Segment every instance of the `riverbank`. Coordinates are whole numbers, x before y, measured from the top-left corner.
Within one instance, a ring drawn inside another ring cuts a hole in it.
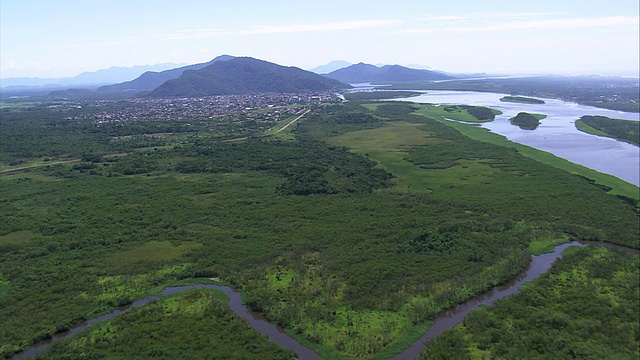
[[[492,132],[484,128],[469,126],[465,124],[448,121],[449,125],[458,130],[465,135],[477,140],[515,149],[521,154],[525,156],[540,162],[592,180],[597,184],[610,188],[610,193],[614,195],[620,195],[630,199],[634,199],[636,202],[640,200],[640,196],[637,186],[611,175],[599,172],[582,165],[577,164],[544,151],[514,142],[501,135]],[[440,121],[447,121],[444,118]]]
[[[38,344],[22,353],[11,358],[15,360],[27,359],[44,353],[50,345],[56,343],[51,352],[46,355],[45,359],[55,358],[61,354],[67,355],[82,352],[92,351],[83,347],[84,342],[80,340],[57,342],[72,337],[91,338],[113,327],[108,321],[126,322],[127,329],[120,330],[129,332],[137,327],[136,315],[124,315],[135,308],[144,307],[148,309],[143,312],[148,313],[162,304],[189,296],[182,293],[200,290],[214,290],[214,299],[223,302],[237,315],[245,319],[255,331],[266,336],[274,343],[282,348],[293,352],[301,359],[319,359],[312,349],[322,355],[334,357],[339,355],[305,339],[293,340],[300,337],[290,333],[286,334],[275,325],[268,323],[262,316],[254,313],[244,306],[240,294],[229,287],[207,278],[191,278],[166,284],[152,289],[150,293],[157,294],[140,299],[125,307],[105,315],[99,316],[56,336],[52,339]],[[406,335],[403,339],[370,359],[386,359],[392,357],[397,360],[412,359],[417,357],[427,341],[433,339],[441,333],[461,322],[468,313],[482,305],[491,305],[495,300],[515,294],[523,283],[536,278],[545,273],[568,246],[583,246],[576,242],[572,242],[554,246],[551,253],[532,256],[532,260],[527,270],[508,282],[455,306],[433,320],[416,326],[413,332]],[[119,347],[117,337],[107,341],[109,351],[113,351],[113,347]],[[155,330],[166,325],[155,323]]]
[[[454,354],[461,358],[521,358],[532,359],[541,357],[550,358],[564,358],[571,357],[587,359],[637,359],[640,355],[638,337],[633,335],[640,331],[640,319],[637,310],[640,306],[638,256],[625,251],[610,250],[602,247],[590,246],[574,249],[543,276],[523,286],[521,292],[508,300],[499,302],[490,307],[484,307],[470,313],[463,323],[444,333],[429,345],[419,359],[448,358]]]

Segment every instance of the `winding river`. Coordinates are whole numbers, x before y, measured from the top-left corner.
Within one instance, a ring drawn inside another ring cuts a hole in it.
[[[451,104],[464,104],[490,107],[504,112],[491,122],[480,125],[513,141],[552,153],[558,156],[601,172],[610,174],[636,185],[640,185],[640,154],[639,147],[612,139],[591,135],[578,131],[573,122],[583,115],[596,115],[639,121],[639,114],[621,112],[580,105],[555,99],[544,99],[545,104],[527,104],[503,102],[498,100],[506,94],[462,91],[430,91],[422,96],[393,100],[403,100],[422,103]],[[556,246],[553,253],[534,256],[528,269],[517,278],[482,295],[457,306],[435,319],[427,332],[409,348],[394,358],[402,360],[416,358],[424,347],[424,343],[433,339],[441,333],[461,322],[470,311],[482,305],[490,305],[493,301],[517,293],[520,285],[524,282],[534,279],[545,273],[568,246],[582,245],[576,242]],[[249,321],[250,325],[258,332],[269,337],[274,343],[297,354],[300,359],[320,359],[315,352],[303,346],[277,326],[268,322],[261,316],[253,312],[243,305],[240,294],[227,286],[199,284],[166,288],[161,294],[166,295],[194,288],[211,288],[224,291],[230,298],[228,304],[233,311]],[[12,359],[26,359],[44,352],[52,342],[71,336],[83,330],[94,322],[112,318],[129,310],[159,298],[151,295],[113,312],[87,321],[64,333],[56,334],[53,338],[38,344],[25,352],[15,355]],[[509,123],[509,119],[522,111],[547,115],[536,130],[523,130]]]
[[[554,99],[540,98],[546,102],[542,104],[531,104],[504,102],[500,100],[505,94],[465,91],[430,91],[420,96],[390,100],[440,104],[463,104],[489,107],[504,112],[496,117],[494,121],[480,124],[484,127],[513,141],[541,150],[549,152],[557,156],[600,172],[612,175],[640,187],[640,147],[610,138],[587,134],[576,129],[574,122],[584,115],[598,115],[621,119],[640,121],[640,114],[603,109]],[[510,123],[509,119],[522,111],[547,115],[545,119],[540,120],[540,126],[534,130],[524,130]]]
[[[481,304],[489,305],[497,299],[503,298],[519,292],[519,288],[522,283],[536,278],[548,271],[555,260],[562,256],[562,252],[569,246],[585,246],[577,242],[572,242],[556,246],[554,252],[533,257],[528,269],[518,277],[503,285],[496,287],[480,296],[471,299],[459,305],[434,319],[432,324],[426,333],[409,348],[394,358],[400,360],[415,359],[424,347],[425,342],[433,339],[444,331],[463,321],[464,317],[472,310],[478,308]],[[168,287],[163,290],[162,295],[168,295],[195,288],[216,289],[223,291],[230,297],[228,304],[233,311],[243,318],[248,320],[253,329],[262,334],[268,336],[270,340],[282,347],[293,352],[301,359],[321,359],[314,351],[303,346],[299,342],[288,335],[279,327],[266,321],[264,317],[252,311],[242,304],[241,294],[226,286],[209,284],[196,284],[183,286]],[[112,318],[127,311],[132,308],[141,306],[151,301],[158,300],[159,296],[151,296],[139,300],[125,307],[87,321],[66,332],[57,334],[50,339],[37,344],[30,349],[13,357],[14,360],[31,358],[45,351],[52,342],[71,336],[83,330],[94,322]]]

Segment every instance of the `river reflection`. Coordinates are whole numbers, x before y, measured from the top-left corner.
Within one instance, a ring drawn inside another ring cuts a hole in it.
[[[393,100],[409,101],[421,103],[448,104],[464,104],[489,107],[502,111],[503,115],[498,115],[494,121],[480,124],[484,127],[513,141],[539,149],[600,172],[610,174],[640,187],[640,147],[609,138],[596,136],[579,131],[575,126],[574,122],[584,115],[599,115],[613,118],[640,121],[640,114],[603,109],[552,99],[542,98],[546,104],[527,104],[504,102],[498,100],[507,94],[464,91],[430,91],[420,96]],[[536,130],[523,130],[511,124],[509,119],[521,111],[547,115]]]

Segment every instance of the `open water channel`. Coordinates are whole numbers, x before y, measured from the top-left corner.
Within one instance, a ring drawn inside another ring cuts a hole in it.
[[[620,119],[640,121],[640,114],[603,109],[555,99],[540,98],[545,104],[531,104],[504,102],[500,100],[505,94],[465,91],[429,91],[419,96],[392,100],[439,104],[462,104],[488,107],[502,111],[502,115],[496,116],[495,120],[480,125],[513,141],[541,150],[549,152],[557,156],[606,174],[612,175],[640,187],[640,147],[610,138],[588,134],[578,130],[573,123],[584,115],[597,115]],[[540,121],[540,126],[534,130],[524,130],[510,123],[509,119],[515,116],[520,112],[543,114],[548,116]]]
[[[527,270],[518,277],[503,285],[494,288],[488,292],[459,305],[434,319],[433,323],[425,334],[409,348],[394,358],[398,360],[415,359],[424,347],[426,342],[433,339],[446,330],[463,321],[465,316],[472,310],[477,308],[481,305],[488,305],[498,299],[506,297],[519,292],[519,288],[522,283],[536,278],[548,271],[555,260],[562,256],[562,252],[569,246],[584,246],[577,241],[557,246],[552,253],[532,257],[531,263]],[[253,312],[242,304],[241,294],[226,286],[207,284],[191,285],[165,288],[162,294],[167,295],[195,288],[216,289],[224,291],[230,298],[228,304],[232,310],[242,317],[248,320],[253,329],[262,334],[268,336],[270,340],[282,347],[295,353],[300,359],[307,360],[321,359],[315,352],[301,344],[284,332],[282,328],[268,322],[259,314]],[[52,342],[71,336],[83,330],[96,321],[107,320],[125,312],[132,308],[142,306],[151,301],[157,300],[158,296],[151,296],[139,300],[126,307],[117,310],[113,312],[87,321],[64,333],[57,334],[51,339],[38,344],[28,350],[13,357],[12,360],[25,359],[33,357],[45,351]],[[210,350],[215,353],[215,348]]]

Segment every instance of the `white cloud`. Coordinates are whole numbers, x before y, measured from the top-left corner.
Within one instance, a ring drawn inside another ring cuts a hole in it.
[[[410,28],[397,30],[394,34],[419,34],[441,32],[481,32],[504,31],[527,30],[559,30],[576,29],[597,28],[609,30],[619,30],[626,27],[633,26],[636,30],[640,24],[640,17],[626,17],[620,16],[618,17],[582,18],[566,18],[544,19],[521,21],[511,21],[499,23],[493,22],[487,22],[475,25],[467,26],[444,26],[440,23],[438,26]],[[465,19],[470,19],[470,17],[465,17]]]
[[[566,29],[595,28],[612,28],[631,25],[638,26],[640,19],[639,17],[604,17],[600,18],[570,18],[548,19],[506,23],[464,27],[450,27],[445,30],[452,31],[467,32],[490,31],[523,30],[543,30]]]
[[[189,29],[187,30],[181,30],[174,33],[162,35],[158,37],[161,40],[193,40],[206,39],[218,37],[232,34],[232,32],[226,30],[220,29]]]
[[[256,26],[243,30],[209,29],[186,29],[166,34],[127,38],[103,43],[102,45],[116,45],[134,43],[140,43],[150,41],[201,40],[215,38],[223,36],[289,33],[294,33],[320,31],[354,30],[361,29],[397,25],[403,22],[399,20],[386,20],[362,20],[339,22],[324,23],[284,25],[276,26],[267,25],[261,26]]]
[[[548,12],[488,12],[484,13],[473,13],[462,15],[433,15],[429,14],[421,18],[420,20],[429,21],[457,21],[462,20],[495,19],[515,19],[537,17],[556,15],[558,13]]]
[[[291,33],[319,31],[353,30],[359,29],[397,25],[403,22],[399,20],[361,20],[357,21],[351,21],[327,23],[305,24],[299,24],[276,26],[258,26],[247,29],[249,30],[240,31],[239,34],[251,35],[258,34]]]

